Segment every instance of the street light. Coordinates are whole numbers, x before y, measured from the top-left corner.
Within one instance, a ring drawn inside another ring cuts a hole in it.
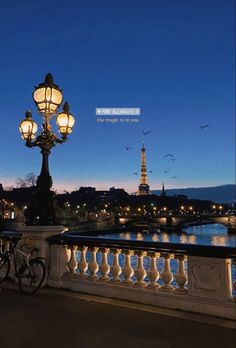
[[[42,129],[40,134],[36,138],[37,125],[32,118],[32,113],[28,110],[25,115],[27,117],[20,123],[19,130],[28,147],[38,147],[41,149],[42,159],[42,165],[40,174],[37,180],[37,190],[33,195],[31,203],[24,213],[26,218],[26,224],[31,225],[37,224],[40,225],[50,225],[57,224],[55,211],[54,192],[49,189],[52,187],[52,179],[49,172],[49,167],[48,158],[52,149],[55,145],[64,143],[67,139],[67,135],[72,132],[72,128],[75,122],[74,118],[70,112],[68,103],[65,103],[63,107],[63,111],[58,114],[58,110],[62,103],[63,98],[61,89],[53,82],[53,77],[50,73],[46,75],[44,82],[39,84],[35,89],[33,93],[33,98],[37,108],[43,119]],[[57,137],[52,130],[50,122],[53,116],[57,116],[57,123],[61,137]]]
[[[34,122],[32,118],[32,114],[30,111],[26,111],[25,115],[26,117],[21,123],[19,127],[19,129],[22,135],[22,139],[26,140],[33,140],[35,137],[35,133],[36,133],[38,128],[36,123]]]
[[[57,124],[59,128],[59,132],[61,133],[63,137],[65,137],[72,132],[72,128],[74,125],[75,121],[72,115],[72,114],[69,113],[69,106],[67,102],[66,102],[63,107],[63,112],[59,113],[56,120],[57,120]]]
[[[33,93],[33,98],[34,100],[39,113],[46,119],[48,119],[54,115],[56,113],[62,102],[63,97],[62,96],[62,92],[60,88],[53,82],[53,76],[49,73],[48,73],[45,78],[44,82],[39,84],[38,87],[35,87],[35,91]]]

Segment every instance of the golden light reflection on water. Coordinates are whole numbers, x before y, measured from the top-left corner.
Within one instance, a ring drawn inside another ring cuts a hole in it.
[[[131,239],[131,233],[130,232],[126,232],[125,235],[125,239],[127,240]]]
[[[230,237],[227,235],[221,234],[210,236],[206,234],[198,235],[193,233],[191,234],[185,233],[184,231],[179,234],[168,233],[163,231],[162,233],[152,231],[152,232],[146,230],[142,231],[140,230],[139,232],[135,233],[128,232],[124,232],[119,235],[119,238],[125,240],[129,240],[133,239],[138,241],[149,240],[156,242],[170,243],[170,242],[174,243],[189,244],[195,245],[199,243],[200,245],[203,244],[214,246],[225,246],[229,245],[230,241]]]
[[[162,232],[162,241],[166,243],[170,242],[169,241],[169,235],[168,234],[164,232],[163,234]]]
[[[130,232],[124,232],[126,233],[122,233],[120,234],[121,238],[122,239],[127,240],[131,239],[131,235]]]
[[[158,235],[157,233],[153,233],[152,237],[152,241],[158,241],[159,240]]]
[[[197,244],[197,237],[194,235],[190,235],[189,238],[189,243],[192,244]]]
[[[138,232],[136,236],[136,239],[139,240],[144,240],[144,237],[142,233]]]
[[[182,233],[180,236],[180,242],[184,244],[186,244],[188,241],[188,237],[184,234]]]
[[[228,237],[223,235],[220,235],[216,236],[212,236],[211,241],[211,245],[214,246],[226,246],[226,245],[228,241]]]

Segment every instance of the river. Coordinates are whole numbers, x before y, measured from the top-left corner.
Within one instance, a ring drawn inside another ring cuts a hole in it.
[[[180,243],[187,244],[205,245],[214,246],[229,246],[236,247],[236,234],[228,234],[227,228],[222,225],[218,224],[208,224],[206,225],[200,225],[188,227],[178,232],[161,232],[157,230],[153,230],[152,232],[146,230],[135,233],[129,232],[128,227],[127,230],[121,233],[105,234],[98,235],[101,237],[104,238],[109,238],[131,240],[144,240],[160,242]]]
[[[109,238],[131,240],[147,240],[157,242],[166,242],[190,244],[216,246],[229,246],[236,247],[236,235],[228,234],[227,228],[219,224],[209,224],[207,225],[201,225],[188,227],[178,232],[161,232],[157,230],[149,231],[141,231],[136,233],[130,232],[128,230],[121,233],[105,234],[99,234],[99,238]],[[176,274],[178,267],[177,260],[173,259],[171,261],[171,269],[174,274]],[[150,261],[149,257],[144,257],[144,265],[145,269],[150,269]],[[131,263],[133,268],[137,267],[137,256],[131,256]],[[122,268],[124,265],[124,256],[122,253],[119,257],[119,263]],[[157,262],[158,264],[158,270],[163,269],[163,261],[160,257]],[[113,261],[113,254],[109,252],[108,259],[108,263],[111,265]],[[97,255],[97,262],[101,265],[102,258],[101,251]],[[236,280],[236,268],[234,265],[232,272],[232,278]],[[92,254],[88,251],[86,257],[88,263]],[[80,258],[80,253],[78,250],[77,255],[79,261]],[[187,267],[186,263],[185,267]]]

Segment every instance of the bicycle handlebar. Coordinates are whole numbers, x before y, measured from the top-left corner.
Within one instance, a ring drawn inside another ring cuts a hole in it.
[[[31,253],[35,251],[36,252],[40,251],[40,249],[36,247],[34,247],[31,251]]]
[[[11,236],[8,234],[0,233],[0,239],[6,240],[9,241],[11,241],[15,246],[17,243],[21,238],[21,237],[18,233],[18,235]]]

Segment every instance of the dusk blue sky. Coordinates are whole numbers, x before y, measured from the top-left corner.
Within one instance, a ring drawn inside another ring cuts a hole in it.
[[[54,188],[72,190],[81,186],[90,185],[99,188],[122,187],[131,192],[137,189],[139,177],[133,174],[140,169],[140,152],[142,141],[146,142],[148,170],[153,169],[153,173],[148,175],[151,189],[158,189],[164,180],[167,188],[209,186],[233,183],[235,174],[234,145],[235,141],[234,134],[234,0],[97,0],[66,0],[19,1],[13,0],[1,3],[0,16],[1,53],[0,58],[1,73],[0,84],[1,117],[0,158],[0,181],[6,186],[14,184],[17,177],[23,177],[29,172],[40,173],[41,157],[39,150],[25,147],[18,130],[18,126],[27,108],[32,110],[34,120],[40,125],[41,119],[32,100],[33,87],[43,81],[46,73],[51,72],[55,81],[63,90],[64,100],[69,102],[76,123],[68,142],[53,149],[50,161],[50,168],[54,183]],[[95,107],[141,107],[140,123],[136,124],[106,124],[96,123]],[[164,157],[165,153],[173,153],[176,158],[175,163]],[[209,127],[201,131],[200,126],[209,123]],[[150,134],[143,136],[142,131],[153,130]],[[125,146],[133,147],[130,151],[125,151]]]

